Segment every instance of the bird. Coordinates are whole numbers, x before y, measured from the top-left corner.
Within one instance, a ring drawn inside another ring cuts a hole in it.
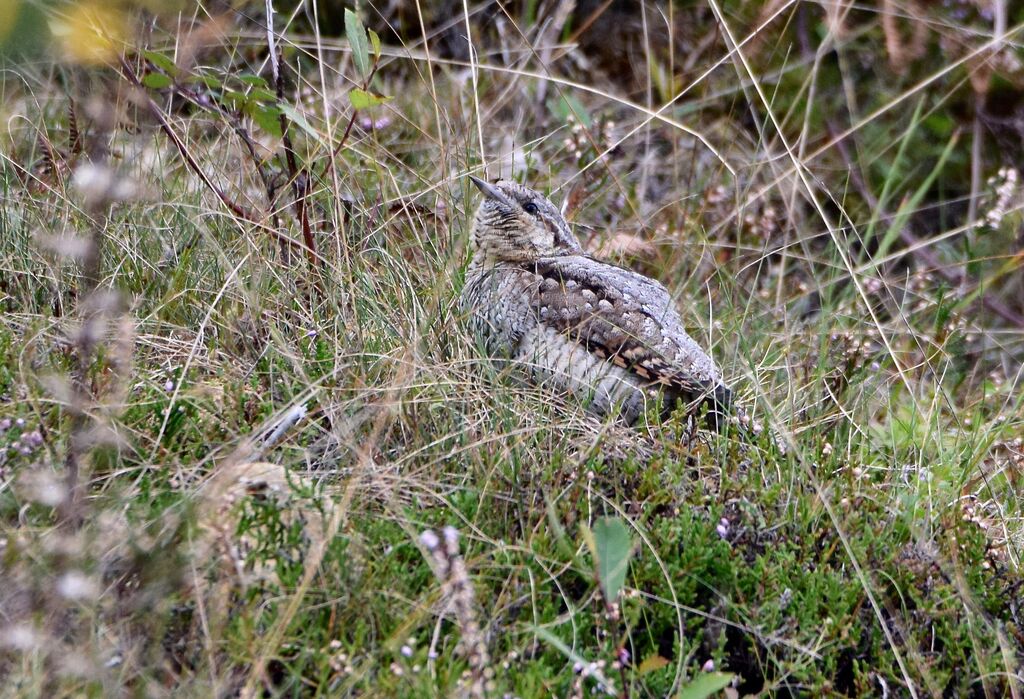
[[[691,414],[706,404],[707,426],[719,431],[730,411],[732,395],[713,359],[689,336],[666,288],[659,282],[630,269],[600,261],[586,253],[558,208],[540,192],[511,180],[486,181],[471,175],[470,179],[484,196],[470,227],[472,255],[458,303],[467,318],[470,332],[481,339],[485,354],[522,365],[535,383],[552,387],[574,399],[596,416],[617,416],[632,426],[654,405],[660,405],[662,418],[681,405]]]

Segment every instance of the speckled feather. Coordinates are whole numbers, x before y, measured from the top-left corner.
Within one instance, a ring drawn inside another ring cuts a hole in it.
[[[460,301],[475,332],[483,338],[487,352],[525,364],[534,380],[569,392],[601,416],[616,411],[628,422],[636,421],[653,397],[660,395],[667,410],[680,401],[697,404],[706,401],[713,409],[711,424],[729,407],[730,393],[712,359],[687,335],[667,290],[660,283],[630,270],[587,257],[559,214],[555,226],[543,219],[556,209],[538,193],[513,183],[498,182],[476,215],[473,234],[475,252]],[[524,216],[525,212],[511,210],[536,200],[540,216]],[[553,228],[551,240],[545,242],[543,232]],[[499,219],[504,223],[498,230],[491,223]]]

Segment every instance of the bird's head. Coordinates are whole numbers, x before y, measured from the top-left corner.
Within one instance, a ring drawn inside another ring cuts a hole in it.
[[[472,242],[476,255],[495,262],[529,262],[542,257],[582,254],[582,248],[559,211],[550,201],[537,191],[509,180],[499,180],[492,184],[470,175],[472,181],[485,196],[475,215],[472,231]]]

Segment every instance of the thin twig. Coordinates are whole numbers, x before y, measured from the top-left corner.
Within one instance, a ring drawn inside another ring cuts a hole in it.
[[[275,175],[269,168],[265,166],[257,151],[254,139],[244,124],[240,113],[227,110],[221,104],[175,81],[171,87],[172,91],[197,107],[206,111],[212,111],[229,123],[242,142],[253,164],[267,196],[267,213],[270,217],[272,230],[276,232],[280,230],[280,221],[276,204],[278,188]],[[274,233],[281,247],[282,260],[288,261],[290,248],[297,242],[282,234]]]
[[[278,116],[286,162],[293,193],[293,204],[300,227],[305,248],[310,267],[314,269],[318,267],[315,241],[309,221],[307,201],[310,191],[308,171],[305,166],[299,172],[294,147],[291,139],[289,119],[283,110],[279,110]],[[272,0],[266,0],[266,30],[269,55],[278,104],[284,104],[285,94],[284,73],[282,64],[283,54],[277,43],[274,26],[275,10]]]
[[[321,176],[325,178],[332,164],[336,162],[336,159],[346,143],[358,114],[358,110],[353,108],[353,110],[345,130],[340,141],[334,148]],[[362,85],[362,89],[368,89],[377,71],[379,64],[379,57],[375,56],[373,65],[368,76]]]
[[[289,119],[282,109],[279,113],[279,120],[286,163],[293,194],[293,204],[296,216],[299,222],[308,260],[311,267],[317,268],[316,246],[308,216],[307,198],[310,190],[308,173],[305,167],[299,170],[294,147],[291,139]],[[282,54],[278,53],[275,74],[275,89],[278,102],[283,104],[285,97],[284,76],[280,66]],[[269,50],[275,50],[273,44]]]

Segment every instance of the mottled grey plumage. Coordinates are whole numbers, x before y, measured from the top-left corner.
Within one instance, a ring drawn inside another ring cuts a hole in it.
[[[710,423],[715,427],[729,406],[730,393],[712,359],[687,335],[665,287],[646,276],[587,257],[556,207],[538,192],[507,180],[491,184],[472,178],[486,196],[475,216],[472,232],[474,252],[460,301],[475,332],[483,338],[488,353],[526,364],[534,380],[567,391],[601,416],[617,411],[629,423],[635,422],[655,395],[661,395],[666,412],[680,401],[695,405],[708,402]]]

